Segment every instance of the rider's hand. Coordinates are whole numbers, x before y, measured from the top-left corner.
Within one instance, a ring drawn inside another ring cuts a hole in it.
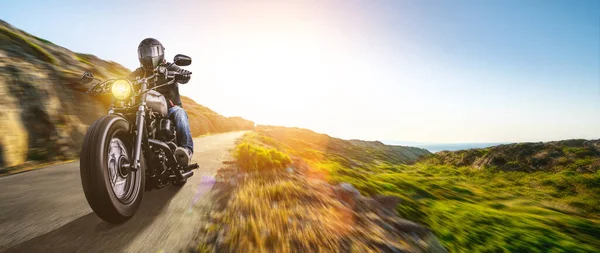
[[[184,84],[188,82],[190,80],[192,72],[187,70],[181,69],[179,71],[179,75],[176,76],[177,83],[178,82]]]
[[[179,71],[181,75],[186,76],[191,76],[192,72],[184,69],[180,69],[180,71]]]

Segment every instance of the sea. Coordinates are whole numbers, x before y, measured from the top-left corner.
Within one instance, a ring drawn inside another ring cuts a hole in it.
[[[470,149],[477,148],[483,148],[500,145],[505,144],[509,144],[508,142],[492,143],[427,143],[405,142],[393,142],[395,141],[387,142],[382,142],[389,145],[397,145],[417,147],[426,149],[433,153],[441,151],[453,151]]]

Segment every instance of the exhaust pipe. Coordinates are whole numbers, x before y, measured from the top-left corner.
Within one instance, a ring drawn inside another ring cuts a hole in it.
[[[192,176],[193,176],[194,172],[193,174],[193,171],[188,171],[186,172],[180,173],[182,179],[186,179]]]

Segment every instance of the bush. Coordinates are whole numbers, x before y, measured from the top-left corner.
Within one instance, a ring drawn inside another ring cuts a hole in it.
[[[276,170],[284,168],[291,164],[291,160],[288,155],[272,148],[268,148],[261,146],[244,142],[236,146],[234,156],[241,170],[246,171],[259,171]]]

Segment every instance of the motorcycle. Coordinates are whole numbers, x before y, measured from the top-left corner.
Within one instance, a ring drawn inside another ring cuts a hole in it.
[[[85,84],[95,81],[86,93],[93,95],[112,94],[112,101],[107,115],[98,119],[89,128],[85,136],[80,155],[80,172],[83,189],[87,200],[94,212],[102,219],[110,223],[118,224],[123,223],[133,216],[139,207],[144,192],[170,185],[182,186],[194,174],[192,170],[198,168],[198,164],[180,165],[174,155],[176,135],[174,124],[167,116],[168,109],[166,98],[155,89],[165,86],[175,84],[180,73],[168,70],[169,66],[158,66],[151,76],[131,81],[124,78],[101,81],[88,72],[83,73],[81,82]],[[172,64],[179,66],[187,66],[191,64],[191,57],[177,54]],[[156,84],[160,80],[165,83]]]

